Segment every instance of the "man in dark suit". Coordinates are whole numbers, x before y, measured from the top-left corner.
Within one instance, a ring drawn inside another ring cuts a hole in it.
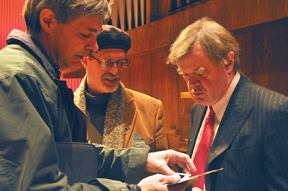
[[[200,158],[199,164],[204,162],[203,171],[207,171],[220,168],[225,168],[221,171],[205,176],[203,184],[197,186],[198,180],[193,190],[220,191],[273,191],[281,191],[288,190],[288,97],[272,91],[253,83],[239,73],[239,49],[238,44],[234,37],[223,27],[209,18],[202,18],[184,29],[171,47],[168,62],[178,66],[178,73],[184,77],[191,96],[195,103],[191,110],[191,124],[188,148],[188,152],[197,168],[198,173],[201,173],[201,168],[196,161]],[[202,147],[202,140],[208,139],[208,151],[206,157],[197,157]],[[204,121],[208,118],[212,118],[211,138],[207,138]]]

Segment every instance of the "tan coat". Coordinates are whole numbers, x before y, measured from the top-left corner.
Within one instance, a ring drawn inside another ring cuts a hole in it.
[[[139,92],[138,92],[125,88],[127,96],[127,106],[126,127],[130,127],[130,129],[126,130],[124,147],[127,148],[131,146],[133,137],[133,133],[136,132],[142,136],[150,147],[152,151],[156,151],[168,149],[168,146],[166,133],[164,112],[163,105],[161,101]],[[74,94],[74,101],[77,106],[86,114],[86,100],[84,92],[86,84],[86,78],[84,78],[79,87]]]

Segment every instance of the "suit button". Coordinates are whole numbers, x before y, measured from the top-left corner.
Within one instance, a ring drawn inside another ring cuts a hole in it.
[[[129,127],[125,127],[124,131],[124,135],[127,135],[126,131],[130,130],[131,128],[131,126],[127,126]]]

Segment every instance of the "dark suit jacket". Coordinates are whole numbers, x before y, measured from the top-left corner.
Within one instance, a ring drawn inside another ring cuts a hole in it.
[[[288,190],[288,98],[283,95],[277,93],[255,84],[241,76],[240,80],[233,93],[226,109],[207,159],[206,171],[221,168],[225,168],[222,171],[205,176],[206,191],[273,191],[281,191]],[[194,104],[191,111],[191,124],[188,148],[188,153],[191,157],[200,126],[205,114],[207,107],[196,104]]]

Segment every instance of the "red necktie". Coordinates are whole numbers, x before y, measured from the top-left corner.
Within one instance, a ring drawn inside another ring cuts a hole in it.
[[[197,169],[198,170],[191,175],[194,176],[205,172],[206,163],[210,147],[211,139],[213,134],[214,126],[214,114],[215,114],[212,107],[210,105],[209,108],[210,110],[208,115],[206,118],[203,131],[202,137],[200,141],[193,161]],[[194,186],[199,188],[202,190],[204,189],[205,177],[206,176],[203,176],[199,178]]]

